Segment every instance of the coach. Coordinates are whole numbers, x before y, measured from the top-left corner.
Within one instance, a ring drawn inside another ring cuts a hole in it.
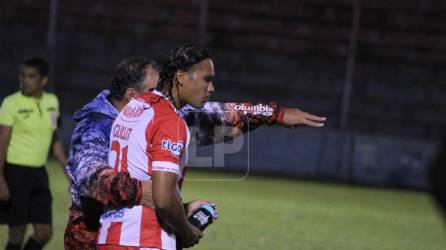
[[[45,167],[50,146],[54,155],[63,167],[66,162],[66,156],[57,131],[57,122],[59,115],[58,98],[53,94],[48,93],[43,90],[48,80],[48,65],[45,60],[38,58],[33,58],[23,62],[20,67],[19,78],[20,90],[8,96],[4,100],[0,109],[0,200],[8,202],[7,222],[9,227],[9,237],[6,250],[20,250],[23,242],[27,223],[32,223],[34,231],[32,235],[27,241],[24,247],[25,250],[41,249],[50,240],[52,233],[52,222],[51,207],[52,199],[49,187],[48,177]]]

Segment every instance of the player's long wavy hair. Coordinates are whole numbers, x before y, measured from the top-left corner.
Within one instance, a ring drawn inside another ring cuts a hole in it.
[[[113,74],[110,82],[110,86],[111,96],[115,99],[120,100],[124,97],[125,93],[128,88],[134,88],[139,91],[143,91],[142,90],[141,86],[145,79],[146,70],[150,67],[159,72],[160,68],[158,64],[153,60],[147,58],[143,56],[131,56],[123,59],[118,66]]]
[[[157,86],[157,90],[161,91],[166,94],[170,97],[172,96],[171,92],[174,85],[175,73],[180,70],[186,72],[190,70],[194,65],[199,63],[203,60],[208,59],[212,59],[208,51],[202,47],[191,43],[184,43],[179,45],[168,53],[168,54],[164,60],[161,64],[161,69],[159,82]]]

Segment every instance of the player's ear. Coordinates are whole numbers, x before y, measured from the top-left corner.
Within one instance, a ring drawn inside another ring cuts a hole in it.
[[[124,100],[125,98],[128,102],[129,101],[137,96],[138,93],[137,93],[136,89],[132,88],[127,88],[125,93],[124,96]]]
[[[174,84],[178,86],[178,87],[182,87],[184,83],[186,75],[186,72],[182,71],[183,70],[178,70],[175,75],[174,79],[172,80],[174,80]]]

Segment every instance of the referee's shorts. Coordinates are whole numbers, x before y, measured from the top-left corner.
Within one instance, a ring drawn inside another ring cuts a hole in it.
[[[9,188],[10,196],[7,206],[7,223],[10,225],[24,225],[29,223],[38,224],[52,224],[52,198],[49,187],[48,175],[44,166],[39,168],[22,166],[6,163],[5,168],[5,178]]]

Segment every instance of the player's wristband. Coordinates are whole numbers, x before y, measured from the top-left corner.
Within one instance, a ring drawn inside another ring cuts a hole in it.
[[[270,105],[270,107],[276,107],[273,109],[275,109],[274,113],[268,118],[267,123],[271,125],[274,124],[282,125],[283,123],[283,119],[286,108],[284,106],[280,106],[275,103],[277,102],[271,102]]]
[[[282,106],[278,108],[277,116],[276,120],[277,124],[282,125],[283,123],[284,114],[286,109],[286,108]]]

